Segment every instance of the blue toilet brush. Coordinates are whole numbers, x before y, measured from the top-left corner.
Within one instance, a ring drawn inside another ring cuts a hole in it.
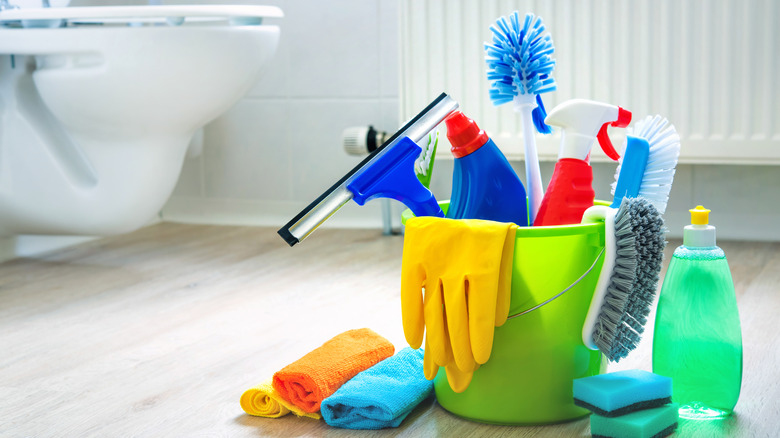
[[[515,11],[508,17],[502,17],[490,28],[493,34],[493,44],[485,44],[487,68],[487,77],[491,84],[489,92],[492,103],[497,106],[509,102],[514,102],[514,110],[522,114],[526,176],[526,183],[528,195],[529,223],[534,223],[544,193],[540,172],[535,139],[535,130],[547,134],[551,133],[550,127],[544,123],[546,114],[540,94],[556,90],[556,83],[551,74],[556,62],[552,57],[554,49],[551,37],[546,30],[541,18],[529,12],[521,22],[520,13]]]

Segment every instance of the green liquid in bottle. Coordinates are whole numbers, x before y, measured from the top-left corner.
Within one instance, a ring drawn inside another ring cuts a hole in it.
[[[653,342],[653,373],[671,377],[673,382],[673,401],[680,404],[680,417],[693,419],[718,419],[730,415],[736,405],[740,392],[742,373],[742,347],[740,323],[732,278],[724,252],[718,247],[700,248],[682,246],[676,249],[667,271],[659,297]]]

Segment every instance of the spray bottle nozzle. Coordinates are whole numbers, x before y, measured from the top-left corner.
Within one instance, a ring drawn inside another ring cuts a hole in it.
[[[619,160],[619,155],[610,142],[607,132],[608,126],[625,127],[631,122],[631,113],[621,107],[600,102],[583,99],[573,99],[560,104],[547,114],[546,124],[562,128],[562,143],[559,158],[571,158],[588,161],[593,143],[597,139],[604,152],[614,160]]]

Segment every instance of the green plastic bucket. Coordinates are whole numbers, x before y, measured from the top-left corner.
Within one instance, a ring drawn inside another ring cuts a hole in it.
[[[603,257],[599,257],[604,247],[604,224],[586,224],[549,227],[522,227],[517,230],[513,268],[510,317],[544,304],[534,310],[515,317],[495,329],[494,343],[490,359],[475,372],[468,388],[460,394],[451,391],[442,367],[434,380],[435,393],[439,404],[451,413],[474,421],[497,424],[516,425],[548,424],[572,420],[588,415],[589,411],[573,405],[572,380],[602,373],[606,365],[599,351],[593,351],[584,346],[581,333],[586,314],[595,288]],[[413,215],[407,210],[402,215],[403,222]],[[568,291],[548,302],[544,303],[570,287]],[[447,204],[441,203],[445,212]]]

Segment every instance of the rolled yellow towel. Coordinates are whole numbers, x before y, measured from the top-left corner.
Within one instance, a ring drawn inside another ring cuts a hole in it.
[[[297,415],[316,419],[320,419],[321,415],[317,413],[309,413],[302,410],[296,406],[284,400],[272,386],[272,381],[270,378],[257,386],[249,389],[244,392],[240,399],[240,405],[245,412],[250,415],[271,418],[279,418],[292,412]]]

